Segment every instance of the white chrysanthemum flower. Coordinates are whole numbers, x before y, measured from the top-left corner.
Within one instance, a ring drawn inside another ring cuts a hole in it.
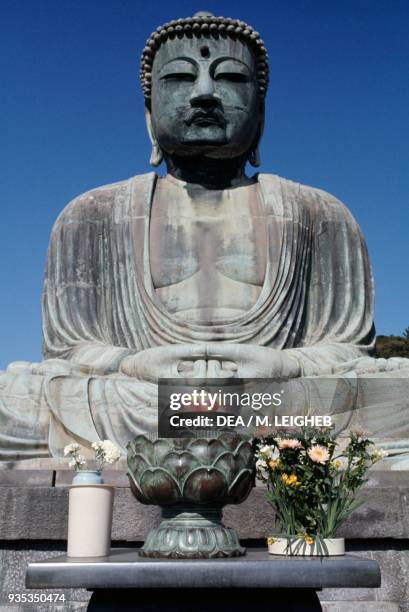
[[[104,440],[101,445],[104,453],[106,462],[109,463],[113,463],[119,459],[121,455],[121,453],[119,449],[109,440]]]
[[[256,462],[256,468],[259,475],[262,479],[266,479],[268,478],[268,474],[267,465],[266,461],[262,459],[258,459]]]
[[[312,461],[316,463],[325,464],[329,460],[330,456],[329,452],[327,448],[321,445],[314,445],[307,451],[308,455]]]
[[[80,447],[79,444],[75,443],[73,443],[66,445],[64,448],[64,456],[68,456],[69,455],[74,454],[78,451]]]
[[[346,464],[345,460],[339,458],[337,459],[333,459],[335,460],[331,461],[331,465],[337,470],[342,470],[346,468]]]
[[[282,439],[278,439],[278,446],[280,450],[286,449],[290,449],[294,450],[297,449],[301,447],[301,443],[299,440],[292,438],[286,438]]]
[[[99,469],[102,471],[104,464],[112,464],[116,462],[121,456],[121,452],[119,448],[114,445],[110,440],[105,440],[92,443],[92,447],[95,451],[97,461],[99,465]]]
[[[117,447],[109,440],[103,440],[101,443],[102,448],[107,452],[111,450],[112,449],[116,449]]]
[[[268,459],[272,459],[275,451],[275,449],[273,446],[269,445],[264,445],[258,448],[259,452],[259,453],[265,455]]]
[[[120,458],[121,454],[119,450],[117,449],[115,450],[113,450],[106,454],[106,461],[107,463],[112,464],[116,462]]]
[[[383,459],[388,456],[388,452],[383,449],[381,449],[375,448],[371,454],[371,457],[374,462],[377,462]]]

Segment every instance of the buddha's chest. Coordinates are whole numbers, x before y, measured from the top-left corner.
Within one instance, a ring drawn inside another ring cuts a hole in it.
[[[152,208],[150,223],[150,263],[152,276],[155,288],[176,284],[199,272],[203,272],[207,275],[223,275],[233,280],[256,285],[262,285],[264,279],[266,258],[266,221],[258,195],[258,191],[250,190],[231,190],[227,192],[205,193],[199,198],[190,197],[186,191],[168,193],[162,189],[156,195]]]
[[[217,277],[221,275],[239,282],[261,285],[265,275],[265,257],[266,243],[264,238],[265,230],[264,224],[259,220],[246,217],[233,218],[225,217],[214,218],[199,214],[196,218],[187,217],[173,218],[160,217],[151,220],[150,233],[150,263],[152,276],[155,288],[176,284],[200,272],[204,273],[209,277]]]
[[[152,209],[150,224],[150,267],[154,286],[161,300],[170,311],[179,312],[193,308],[224,308],[232,311],[245,311],[253,305],[257,298],[264,280],[266,265],[266,222],[261,203],[254,200],[254,193],[238,193],[234,202],[234,189],[228,194],[211,194],[207,197],[192,200],[183,191],[175,202],[175,194],[157,193]]]

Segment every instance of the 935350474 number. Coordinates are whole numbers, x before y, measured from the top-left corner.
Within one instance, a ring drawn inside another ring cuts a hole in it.
[[[66,600],[65,594],[61,593],[42,593],[32,592],[28,593],[23,592],[19,593],[8,593],[8,599],[10,603],[48,603],[65,602]]]

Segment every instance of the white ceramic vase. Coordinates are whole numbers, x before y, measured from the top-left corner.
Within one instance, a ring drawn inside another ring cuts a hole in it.
[[[111,485],[99,484],[74,484],[70,486],[69,498],[68,535],[67,556],[72,557],[98,557],[107,556],[110,550],[113,506],[115,488]]]
[[[268,545],[268,552],[273,555],[298,556],[321,556],[322,554],[315,541],[312,545],[307,544],[303,541],[302,545],[298,547],[299,539],[294,539],[289,543],[288,538],[273,538],[274,542]],[[333,538],[331,539],[324,539],[323,541],[326,547],[325,556],[340,556],[345,554],[345,542],[344,538]]]

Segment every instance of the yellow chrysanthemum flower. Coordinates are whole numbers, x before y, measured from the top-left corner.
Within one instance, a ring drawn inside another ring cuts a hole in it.
[[[282,474],[281,478],[283,482],[286,486],[292,486],[298,483],[298,479],[296,475],[295,474],[289,475],[285,473],[283,474]]]

